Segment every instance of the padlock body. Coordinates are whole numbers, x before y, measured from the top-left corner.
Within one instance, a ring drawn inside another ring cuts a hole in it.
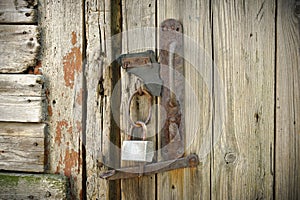
[[[127,161],[133,161],[148,162],[152,162],[153,157],[154,155],[153,146],[153,142],[149,141],[140,141],[131,140],[127,141],[123,141],[121,157],[122,160]]]

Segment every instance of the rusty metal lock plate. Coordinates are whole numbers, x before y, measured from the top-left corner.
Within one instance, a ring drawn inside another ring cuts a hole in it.
[[[126,54],[121,55],[118,60],[120,65],[129,73],[137,76],[142,79],[145,85],[152,95],[157,96],[161,96],[161,94],[162,86],[163,82],[160,77],[160,66],[157,62],[153,51],[149,50],[147,51],[138,53]]]

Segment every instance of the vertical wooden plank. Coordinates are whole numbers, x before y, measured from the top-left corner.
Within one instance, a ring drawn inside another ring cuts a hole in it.
[[[155,30],[153,29],[142,29],[149,27],[155,27],[155,0],[148,0],[144,1],[136,0],[132,1],[122,0],[123,32],[122,37],[122,53],[132,53],[139,52],[151,49],[151,50],[155,50],[156,39]],[[155,175],[135,178],[121,181],[122,199],[155,199]],[[124,69],[121,72],[121,117],[120,122],[122,140],[126,139],[126,132],[128,132],[130,127],[126,112],[129,98],[132,93],[137,89],[137,78],[133,75],[128,75]],[[148,114],[148,100],[144,96],[140,96],[132,103],[131,112],[134,120],[140,119],[142,120],[146,118]],[[147,132],[148,136],[155,136],[156,131],[155,128],[156,124],[155,109],[153,109],[152,117],[149,124],[147,126],[148,131]],[[123,161],[122,166],[138,165],[127,161]],[[155,146],[155,139],[154,144]]]
[[[213,11],[213,26],[214,60],[219,70],[224,83],[226,102],[226,122],[224,131],[214,150],[212,172],[212,199],[273,199],[273,160],[274,138],[274,81],[275,65],[274,61],[275,47],[275,2],[271,0],[261,1],[225,1],[212,1]],[[218,138],[213,138],[215,142]]]
[[[89,0],[85,3],[86,15],[87,61],[86,63],[85,78],[87,91],[86,100],[87,106],[86,129],[86,161],[87,179],[86,183],[87,187],[87,199],[118,199],[120,195],[119,193],[120,187],[119,181],[113,181],[107,182],[106,180],[100,179],[99,175],[108,169],[108,167],[113,168],[119,167],[119,145],[117,144],[119,139],[119,134],[117,126],[119,121],[118,117],[119,113],[112,115],[113,111],[119,108],[119,104],[118,100],[119,96],[118,92],[113,90],[119,78],[119,72],[118,67],[114,65],[113,60],[120,48],[121,42],[118,40],[119,36],[113,36],[121,31],[119,27],[120,6],[118,1],[101,0],[97,1]]]
[[[110,141],[108,137],[105,137],[104,130],[104,126],[109,126],[109,115],[104,119],[105,112],[110,101],[106,99],[110,99],[107,89],[105,92],[103,85],[104,80],[107,81],[107,77],[102,76],[107,63],[102,62],[106,58],[102,55],[111,55],[111,52],[106,52],[105,48],[106,44],[105,38],[110,36],[110,8],[106,1],[86,1],[85,7],[86,13],[86,28],[87,48],[86,55],[87,62],[85,71],[86,75],[87,99],[87,108],[86,131],[86,149],[87,191],[86,190],[87,199],[108,199],[108,193],[109,189],[108,184],[105,180],[99,178],[99,174],[104,169],[103,166],[103,156],[108,153],[108,149],[104,145],[103,139]],[[110,85],[104,88],[110,88]]]
[[[299,17],[298,20],[294,12],[298,12],[298,18],[299,16],[300,3],[298,0],[298,11],[294,11],[296,1],[292,0],[278,0],[277,33],[277,54],[276,61],[277,65],[276,78],[276,149],[275,153],[276,157],[275,161],[275,195],[276,199],[300,199],[300,172],[299,168],[300,164],[300,69],[299,71],[300,61],[299,55],[300,51],[300,38]]]
[[[51,173],[62,174],[68,177],[70,184],[70,195],[72,199],[82,199],[82,104],[82,96],[83,92],[82,85],[82,77],[83,31],[83,1],[76,1],[68,0],[66,1],[40,1],[39,11],[40,15],[40,23],[42,32],[41,37],[42,48],[41,55],[43,73],[46,79],[45,87],[47,88],[49,133],[46,139],[48,146],[46,150],[48,157],[48,167],[47,171]]]
[[[200,66],[195,66],[196,63],[200,64],[199,60],[201,60],[201,66],[203,71],[212,70],[211,59],[212,48],[211,41],[210,1],[198,1],[194,0],[190,1],[169,0],[167,1],[158,1],[158,24],[166,19],[171,18],[179,20],[183,24],[184,44],[184,56],[185,62],[184,66],[185,86],[185,155],[189,155],[191,153],[195,153],[199,155],[201,161],[198,167],[193,169],[181,169],[163,173],[157,175],[157,195],[158,199],[210,199],[210,156],[211,136],[212,132],[208,125],[210,120],[209,114],[211,102],[209,102],[212,88],[208,86],[205,82],[199,69]],[[205,77],[210,79],[213,77]]]

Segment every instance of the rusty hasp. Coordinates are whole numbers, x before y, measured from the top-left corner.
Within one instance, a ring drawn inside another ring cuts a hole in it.
[[[159,30],[160,42],[160,59],[161,69],[160,74],[164,84],[161,100],[162,105],[166,111],[166,119],[162,129],[161,140],[161,154],[164,160],[169,160],[179,158],[184,155],[184,116],[181,114],[184,113],[184,79],[183,72],[184,74],[183,57],[183,43],[182,26],[180,22],[174,19],[168,19],[161,23]],[[162,113],[162,119],[165,115],[165,113]]]
[[[159,63],[157,63],[154,52],[150,50],[147,51],[138,53],[126,54],[121,55],[118,59],[119,64],[129,73],[137,76],[142,79],[145,85],[152,95],[156,96],[160,96],[161,94],[161,90],[163,82],[162,81],[160,77],[160,67]]]
[[[186,157],[173,160],[163,161],[163,162],[147,164],[143,168],[142,170],[140,166],[129,167],[127,168],[123,168],[112,170],[110,170],[100,175],[100,179],[101,178],[109,180],[126,179],[131,178],[138,177],[142,175],[150,175],[164,172],[176,169],[197,167],[199,163],[199,159],[197,155],[196,154],[192,154]]]

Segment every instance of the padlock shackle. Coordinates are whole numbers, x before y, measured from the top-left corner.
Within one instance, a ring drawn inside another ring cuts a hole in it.
[[[142,137],[143,141],[146,140],[147,134],[147,127],[145,123],[145,122],[140,121],[136,121],[135,124],[137,126],[132,126],[130,130],[130,132],[129,139],[131,140],[133,129],[137,127],[142,127],[143,131],[143,135]]]

